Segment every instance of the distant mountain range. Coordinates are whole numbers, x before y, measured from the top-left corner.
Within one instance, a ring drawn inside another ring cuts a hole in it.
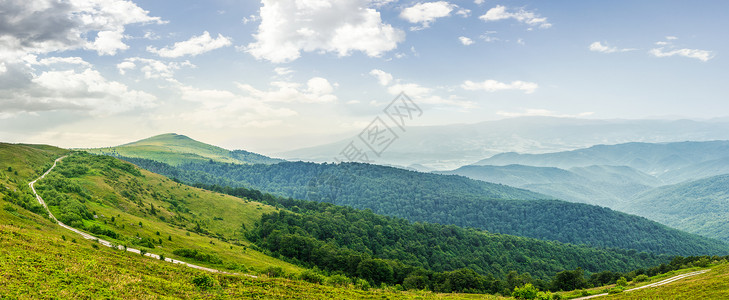
[[[603,144],[607,145],[634,142],[654,143],[692,141],[729,140],[729,121],[722,119],[706,121],[680,120],[593,120],[569,118],[541,117],[522,117],[470,124],[415,127],[407,127],[405,132],[399,133],[399,138],[379,157],[370,157],[378,164],[408,167],[421,171],[440,170],[451,170],[461,166],[474,163],[486,157],[505,152],[534,153],[545,153],[572,150]],[[280,157],[292,160],[302,160],[318,162],[331,162],[351,140],[350,139],[324,145],[278,153]]]
[[[648,143],[630,143],[615,145],[600,145],[578,150],[541,154],[502,153],[452,171],[438,172],[444,174],[457,174],[480,180],[511,185],[554,196],[561,199],[610,207],[628,213],[640,215],[673,227],[710,237],[729,241],[729,225],[725,224],[729,194],[729,181],[725,174],[729,174],[729,141],[710,141],[706,142],[687,142],[652,144]]]

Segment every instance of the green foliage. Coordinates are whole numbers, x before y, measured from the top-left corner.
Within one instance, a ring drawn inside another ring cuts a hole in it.
[[[222,264],[222,260],[213,254],[207,254],[195,249],[177,249],[173,251],[173,254],[183,257],[193,259],[197,261],[206,262],[213,264]]]
[[[649,277],[648,276],[644,274],[639,274],[641,275],[636,276],[633,281],[637,283],[642,282],[648,281]]]
[[[263,190],[279,196],[325,202],[361,209],[371,209],[374,213],[405,218],[411,221],[428,222],[478,228],[492,232],[608,248],[618,248],[672,255],[729,254],[729,247],[723,243],[678,231],[642,218],[591,205],[552,200],[539,200],[549,197],[520,189],[468,179],[464,177],[422,173],[382,166],[356,163],[320,164],[297,162],[286,162],[270,165],[239,165],[213,162],[185,164],[175,167],[148,160],[130,159],[134,163],[151,171],[177,178],[186,183],[200,183],[200,187],[268,203],[276,197],[253,190]],[[238,187],[238,189],[221,187],[220,185]]]
[[[361,278],[363,278],[376,283],[376,284],[385,283],[392,283],[393,279],[393,269],[387,261],[380,259],[365,259],[360,262],[357,267],[357,275]]]
[[[209,274],[201,274],[196,276],[192,279],[192,283],[197,287],[201,289],[209,289],[214,287],[217,285],[217,281],[214,277]]]
[[[326,278],[324,275],[320,274],[315,271],[311,270],[306,270],[299,274],[299,279],[312,283],[319,284],[321,284],[325,282]]]
[[[286,276],[286,272],[281,267],[277,266],[268,266],[263,272],[264,275],[265,273],[268,277],[275,278],[280,277],[284,277]]]
[[[557,273],[552,282],[552,289],[556,291],[569,291],[579,289],[586,287],[587,283],[584,277],[584,271],[580,268],[573,270],[567,270]]]
[[[608,294],[616,294],[621,293],[625,290],[624,289],[623,287],[613,287],[608,290]]]
[[[524,286],[515,288],[512,294],[512,297],[519,299],[536,299],[538,294],[539,290],[531,284],[527,282]]]
[[[625,277],[620,277],[616,282],[616,286],[621,287],[626,287],[628,283]]]

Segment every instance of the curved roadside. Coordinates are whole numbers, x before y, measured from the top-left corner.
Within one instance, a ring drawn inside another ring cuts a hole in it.
[[[663,285],[685,278],[705,273],[711,270],[707,269],[701,270],[687,273],[671,277],[657,282],[642,286],[622,291],[624,292],[628,292],[642,289],[651,287],[655,287]],[[571,299],[573,300],[579,300],[590,299],[605,296],[609,293],[603,293],[601,294],[593,295],[584,297],[576,298]]]
[[[119,245],[116,245],[108,241],[96,237],[65,224],[56,219],[47,206],[45,202],[35,189],[34,184],[39,180],[43,178],[55,168],[58,162],[67,157],[68,156],[62,156],[55,160],[53,165],[43,174],[38,178],[30,182],[29,185],[38,202],[43,206],[48,213],[50,218],[60,226],[77,234],[88,240],[94,240],[107,247],[114,247],[120,250],[141,254],[139,249],[130,248]],[[193,268],[210,272],[227,274],[242,275],[237,273],[230,273],[189,263],[171,258],[164,258],[165,261],[177,264],[181,264]],[[143,255],[156,259],[160,259],[159,255],[151,253],[146,253]],[[241,274],[245,276],[256,278],[257,276],[246,274]]]

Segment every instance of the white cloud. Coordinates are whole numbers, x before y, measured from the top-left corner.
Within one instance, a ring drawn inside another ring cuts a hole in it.
[[[178,62],[165,62],[157,60],[135,57],[131,58],[127,58],[116,66],[121,75],[125,75],[127,71],[137,69],[137,66],[144,75],[144,79],[164,79],[169,81],[176,82],[173,78],[175,71],[180,69],[183,67],[196,67],[190,61]]]
[[[467,37],[462,36],[458,38],[460,42],[464,45],[469,46],[467,45],[471,45],[475,42],[473,40]]]
[[[91,67],[91,64],[87,62],[80,57],[49,57],[40,60],[36,64],[47,66],[58,64],[63,64],[78,65],[82,66]]]
[[[477,90],[483,90],[489,92],[493,92],[505,90],[519,90],[523,91],[527,94],[531,94],[538,88],[538,84],[530,82],[518,81],[514,81],[510,83],[505,83],[494,80],[486,80],[482,82],[475,82],[468,80],[461,85],[463,89],[472,91]]]
[[[549,28],[553,25],[547,22],[547,18],[539,16],[533,12],[527,11],[521,8],[517,11],[511,12],[507,11],[506,7],[501,5],[497,5],[497,6],[488,10],[487,13],[478,18],[487,22],[492,21],[496,21],[508,19],[513,19],[519,22],[526,24],[530,26],[537,26],[543,29]]]
[[[715,56],[713,52],[708,50],[695,49],[683,48],[678,49],[673,45],[673,41],[677,40],[679,37],[671,36],[666,36],[666,41],[661,41],[654,43],[657,45],[662,47],[650,49],[648,53],[653,56],[661,58],[662,57],[681,56],[689,58],[697,59],[703,62],[710,60]]]
[[[479,36],[479,38],[487,42],[494,42],[499,40],[499,38],[494,37],[490,35],[497,33],[496,31],[488,31],[483,34]]]
[[[22,82],[17,82],[14,87],[0,89],[0,100],[4,104],[0,108],[0,112],[11,112],[15,113],[62,110],[77,111],[98,115],[107,115],[126,111],[136,108],[146,108],[155,106],[156,97],[150,94],[141,91],[131,90],[124,84],[106,79],[97,71],[87,67],[82,71],[73,70],[47,71]]]
[[[279,76],[283,76],[288,75],[294,72],[295,71],[288,69],[290,68],[282,67],[276,67],[275,69],[274,67],[274,72]]]
[[[378,69],[374,69],[369,72],[369,74],[377,78],[381,86],[387,86],[393,80],[393,76],[389,73],[386,72]]]
[[[307,81],[306,85],[298,83],[283,81],[275,81],[270,83],[273,88],[265,91],[257,89],[250,85],[238,83],[237,85],[241,90],[245,91],[248,96],[263,102],[302,103],[325,103],[337,101],[337,97],[333,95],[334,87],[326,79],[319,77],[313,77]]]
[[[173,46],[160,49],[155,48],[151,46],[147,47],[148,51],[156,54],[162,57],[175,58],[187,55],[194,56],[202,54],[213,50],[232,45],[231,39],[220,34],[218,34],[217,38],[212,38],[209,33],[206,30],[201,36],[192,36],[189,40],[175,43]]]
[[[658,57],[669,57],[678,55],[679,56],[683,56],[689,58],[693,58],[705,62],[713,58],[714,56],[713,52],[711,51],[696,49],[681,49],[667,50],[662,47],[660,48],[655,48],[650,50],[648,54]]]
[[[635,50],[637,49],[627,48],[621,49],[616,47],[612,47],[607,44],[603,45],[601,42],[597,41],[590,44],[589,49],[591,51],[605,53],[626,52]]]
[[[536,116],[547,116],[551,117],[572,118],[576,118],[587,117],[594,114],[594,112],[584,112],[576,114],[562,114],[552,111],[544,109],[526,109],[522,112],[514,112],[498,111],[497,114],[506,117],[513,117]]]
[[[147,11],[143,10],[131,1],[123,0],[72,0],[66,1],[44,0],[5,0],[0,3],[0,60],[13,62],[28,54],[42,54],[79,49],[85,49],[95,51],[100,55],[112,55],[129,47],[123,42],[125,26],[131,24],[164,23],[160,18],[149,16]]]
[[[302,52],[333,52],[340,56],[350,55],[354,51],[360,51],[371,57],[377,57],[396,48],[398,43],[404,40],[404,33],[388,24],[383,23],[379,12],[372,7],[382,3],[377,1],[361,0],[328,0],[306,1],[274,0],[263,0],[263,5],[260,9],[261,22],[254,37],[256,41],[241,49],[260,59],[264,59],[276,63],[290,62],[299,58]]]
[[[252,22],[256,22],[260,20],[260,17],[255,15],[251,15],[247,17],[243,17],[242,20],[243,24],[247,24]]]
[[[484,0],[474,0],[474,3],[478,5],[482,4],[486,1]]]
[[[283,119],[298,115],[297,112],[288,108],[276,108],[266,103],[259,98],[237,94],[226,90],[212,90],[200,89],[188,86],[180,85],[179,91],[183,100],[194,102],[201,105],[196,109],[172,116],[177,120],[183,120],[190,123],[197,124],[204,124],[209,127],[216,128],[261,128],[275,126],[283,123]]]
[[[0,74],[7,72],[7,68],[5,64],[6,63],[0,63]]]
[[[428,26],[438,18],[450,16],[450,14],[457,6],[444,1],[418,3],[410,7],[405,8],[401,13],[400,17],[412,23],[420,23],[420,26],[411,28],[411,30],[417,30],[430,27]]]
[[[464,18],[468,18],[470,16],[471,12],[471,10],[462,8],[455,13],[458,15]]]

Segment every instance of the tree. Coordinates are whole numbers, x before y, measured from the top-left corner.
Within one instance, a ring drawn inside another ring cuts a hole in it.
[[[513,291],[512,296],[518,299],[534,299],[536,298],[539,291],[539,290],[530,283],[526,283],[523,287],[515,287],[514,292]]]
[[[362,261],[357,267],[357,273],[360,277],[364,279],[373,281],[376,283],[391,283],[393,276],[393,270],[391,266],[384,260],[380,259],[368,259]]]
[[[586,286],[586,281],[583,274],[583,270],[579,267],[574,270],[568,270],[557,273],[552,282],[552,286],[554,290],[559,290],[568,291],[583,288]]]
[[[625,277],[621,277],[616,281],[616,285],[619,287],[626,287],[627,285],[627,281]]]

